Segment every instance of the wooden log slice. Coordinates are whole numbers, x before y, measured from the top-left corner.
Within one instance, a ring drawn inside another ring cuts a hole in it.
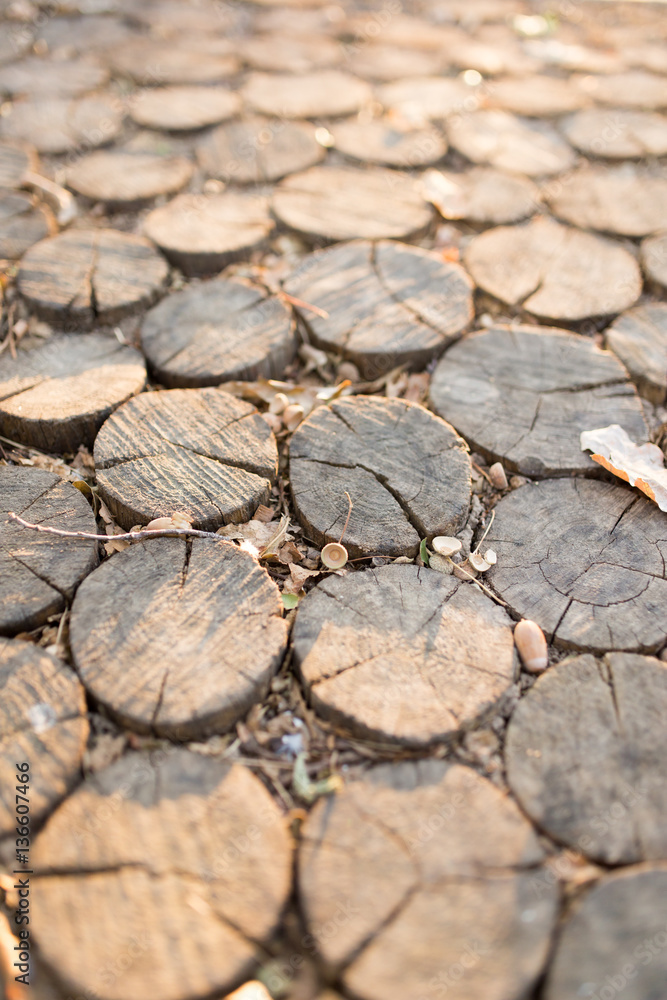
[[[142,355],[132,347],[122,345],[113,337],[91,333],[55,336],[32,350],[19,349],[15,359],[5,356],[0,359],[0,428],[6,437],[52,453],[75,453],[81,444],[91,447],[101,425],[116,407],[143,389],[146,381],[146,368]]]
[[[196,275],[216,272],[234,260],[248,255],[265,244],[275,225],[269,213],[269,200],[263,196],[226,192],[222,194],[181,194],[165,205],[155,209],[145,218],[143,226],[145,234],[158,245],[168,259],[187,275]]]
[[[127,528],[179,511],[189,513],[196,528],[214,531],[224,523],[245,521],[251,518],[258,505],[267,501],[271,484],[275,481],[277,466],[276,442],[268,426],[251,405],[222,392],[210,388],[194,390],[175,390],[141,394],[124,404],[105,422],[96,439],[94,452],[100,493],[119,523]]]
[[[140,207],[158,196],[173,194],[182,189],[192,177],[193,166],[186,158],[175,156],[171,157],[137,153],[99,151],[81,158],[67,171],[67,185],[75,192],[89,199],[104,203],[110,208],[132,209]]]
[[[10,27],[5,20],[5,26],[2,37],[0,37],[0,65],[4,65],[15,61],[28,53],[32,48],[34,41],[32,26],[20,21]]]
[[[592,73],[615,73],[627,68],[627,48],[623,52],[623,58],[611,49],[601,49],[579,44],[562,42],[555,38],[532,38],[523,42],[522,50],[543,64],[559,67],[567,72],[578,71]]]
[[[40,821],[66,795],[77,780],[89,727],[85,715],[86,707],[84,690],[72,670],[44,650],[28,642],[0,638],[0,839],[11,838],[13,868],[17,866],[14,851],[29,845],[16,841],[17,805],[25,803],[15,795],[25,794],[29,801],[30,824]],[[29,770],[17,770],[17,764],[30,764]],[[25,781],[30,789],[20,791]]]
[[[640,67],[655,73],[667,73],[667,55],[663,44],[657,43],[655,44],[647,43],[645,44],[634,45],[623,50],[623,56],[626,64],[635,67]]]
[[[540,205],[540,191],[528,178],[508,174],[492,168],[474,167],[464,172],[441,172],[431,180],[428,174],[423,177],[429,194],[442,217],[449,220],[464,219],[472,223],[496,225],[520,221],[535,213]]]
[[[236,115],[241,110],[241,100],[235,92],[221,87],[185,86],[169,86],[158,88],[151,88],[140,92],[133,98],[129,108],[130,117],[138,124],[148,128],[173,132],[180,131],[197,130],[223,121]]]
[[[292,494],[297,515],[308,538],[320,545],[339,539],[349,511],[346,490],[354,504],[343,541],[351,556],[382,555],[416,555],[422,536],[453,535],[465,524],[470,502],[470,463],[465,442],[454,432],[453,428],[418,404],[396,399],[357,396],[316,409],[294,434],[290,446],[290,469]]]
[[[615,650],[653,653],[665,643],[667,624],[662,611],[667,595],[663,557],[664,516],[655,504],[627,488],[585,479],[556,479],[521,488],[500,501],[487,543],[497,552],[498,562],[485,576],[515,614],[535,620],[558,647],[590,652]]]
[[[228,380],[253,380],[259,378],[282,378],[286,366],[294,359],[297,349],[295,326],[291,312],[277,296],[267,296],[266,291],[237,280],[221,279],[198,285],[176,293],[163,300],[146,315],[141,332],[142,348],[158,381],[169,387],[195,388],[216,385]]]
[[[587,109],[565,119],[560,126],[569,142],[584,154],[611,160],[667,155],[667,117],[656,113],[632,110]]]
[[[77,672],[89,692],[116,720],[134,730],[177,739],[197,739],[228,729],[267,693],[270,679],[279,667],[287,645],[287,629],[278,588],[253,557],[230,542],[162,538],[133,545],[99,567],[79,588],[70,621],[70,641]],[[123,609],[121,626],[117,609]]]
[[[305,259],[284,284],[290,295],[322,311],[326,315],[304,310],[303,317],[314,342],[323,349],[341,354],[356,364],[365,378],[371,380],[401,364],[422,369],[468,326],[473,317],[471,281],[461,267],[421,249],[399,243],[357,241],[316,252]]]
[[[568,1000],[590,986],[597,994],[611,997],[622,992],[624,1000],[647,1000],[652,997],[660,997],[667,975],[667,904],[667,870],[662,866],[628,870],[610,874],[599,882],[584,896],[563,928],[547,980],[545,1000]]]
[[[569,80],[543,75],[531,75],[495,80],[490,94],[486,101],[487,106],[497,108],[528,117],[552,117],[577,111],[590,103],[590,98],[579,88],[571,84]]]
[[[326,149],[316,140],[316,128],[308,122],[293,122],[252,116],[219,127],[208,134],[197,146],[197,159],[203,170],[210,176],[241,184],[262,184],[308,168],[320,162],[326,156]]]
[[[548,123],[520,119],[507,112],[499,110],[483,110],[456,118],[448,124],[447,133],[450,145],[474,163],[485,164],[499,169],[532,177],[552,175],[566,170],[573,164],[575,157],[574,151]]]
[[[572,78],[574,84],[580,88],[582,92],[597,102],[617,108],[628,108],[647,111],[667,109],[667,92],[664,77],[659,75],[641,70],[635,70],[616,74],[610,74]]]
[[[613,241],[560,224],[547,217],[539,217],[523,225],[491,229],[472,240],[464,256],[465,266],[479,287],[509,305],[520,305],[527,312],[544,319],[572,322],[595,316],[613,315],[632,306],[641,294],[642,280],[638,265],[630,253]]]
[[[83,95],[105,85],[109,78],[109,71],[95,57],[87,56],[80,59],[60,60],[28,56],[27,58],[0,68],[0,92],[13,96],[21,95],[30,96],[74,96]]]
[[[536,899],[534,883],[543,873],[543,853],[533,830],[514,803],[490,783],[467,767],[433,759],[384,765],[374,768],[334,797],[317,803],[304,824],[299,859],[299,892],[308,930],[328,968],[339,971],[344,988],[360,1000],[405,1000],[452,988],[467,1000],[481,996],[515,998],[528,995],[546,960],[558,905],[558,889],[551,885]],[[326,933],[334,914],[339,914],[335,933]]]
[[[662,233],[642,241],[640,255],[643,269],[648,279],[658,285],[667,288],[667,233]]]
[[[132,34],[131,29],[119,17],[112,14],[97,13],[87,14],[78,13],[70,16],[54,16],[42,19],[35,27],[35,42],[45,42],[50,53],[70,50],[92,52],[103,52],[128,40]]]
[[[37,166],[36,151],[26,146],[21,146],[6,142],[0,142],[0,187],[14,189],[22,186],[26,174],[36,170]]]
[[[31,522],[76,531],[96,532],[96,522],[88,502],[77,489],[56,475],[37,468],[7,466],[0,467],[0,634],[7,635],[36,628],[45,623],[49,615],[59,613],[72,597],[76,586],[97,563],[97,543],[83,540],[61,539],[29,530],[9,521],[6,514],[11,511]]]
[[[368,83],[339,70],[332,69],[294,75],[272,74],[256,72],[249,75],[240,93],[249,108],[259,113],[282,118],[309,118],[332,117],[352,114],[372,100],[372,91]]]
[[[443,157],[447,151],[447,145],[443,136],[437,129],[428,127],[420,129],[396,127],[389,119],[375,119],[367,123],[351,120],[338,123],[333,128],[335,146],[339,151],[355,160],[409,169],[435,163]]]
[[[446,58],[449,66],[465,70],[473,69],[485,76],[497,76],[505,73],[524,77],[540,68],[541,62],[527,53],[513,40],[506,40],[498,37],[488,41],[465,39],[446,48]],[[501,80],[501,84],[508,84],[509,80]],[[494,80],[493,87],[497,85]]]
[[[475,110],[480,105],[475,90],[459,79],[436,76],[432,77],[420,76],[416,77],[396,80],[378,87],[376,91],[378,99],[385,109],[400,113],[408,119],[418,117],[431,120],[442,120],[455,113],[467,114]]]
[[[33,200],[28,195],[22,194],[10,189],[0,187],[0,259],[17,260],[35,243],[56,232],[57,226],[50,212],[41,206],[33,204]]]
[[[667,179],[655,169],[627,163],[619,166],[585,165],[569,175],[567,182],[545,190],[544,196],[555,214],[564,220],[578,226],[626,236],[642,237],[667,228]]]
[[[405,239],[422,234],[428,230],[433,217],[431,208],[424,199],[421,186],[417,180],[403,173],[377,167],[364,171],[346,167],[315,167],[307,171],[287,177],[275,190],[272,201],[272,208],[279,221],[291,228],[308,236],[334,241],[358,238],[373,239]]]
[[[72,230],[36,244],[24,255],[17,277],[19,291],[32,309],[40,315],[64,325],[89,326],[94,322],[111,323],[141,307],[149,304],[156,298],[167,279],[168,265],[148,241],[138,236],[109,229],[92,230]]]
[[[274,73],[308,73],[337,65],[342,62],[344,53],[341,44],[329,37],[313,35],[299,36],[272,33],[268,34],[258,34],[242,40],[240,44],[240,53],[245,62],[254,69]]]
[[[124,44],[112,53],[112,66],[117,74],[125,77],[142,86],[154,86],[217,83],[236,74],[240,68],[240,62],[237,56],[230,54],[207,53],[187,40],[179,39],[178,46],[157,39],[151,40],[141,36]]]
[[[650,303],[632,310],[619,317],[606,332],[606,344],[621,360],[627,368],[641,395],[657,405],[663,405],[667,397],[667,303]]]
[[[661,762],[667,749],[667,740],[662,720],[667,709],[667,665],[656,658],[613,652],[600,661],[589,655],[568,659],[543,674],[515,708],[506,737],[505,754],[509,785],[530,818],[552,838],[603,864],[622,864],[667,858],[667,782]]]
[[[518,670],[510,620],[503,610],[477,589],[452,577],[412,565],[394,565],[340,577],[332,576],[312,590],[299,607],[292,639],[295,661],[313,707],[318,713],[360,737],[418,747],[448,738],[469,727],[492,708],[512,684]]]
[[[180,41],[183,35],[188,36],[188,44],[194,44],[209,40],[229,42],[227,38],[218,39],[218,33],[225,33],[239,26],[238,13],[231,7],[220,7],[187,3],[183,4],[180,0],[152,0],[151,3],[137,5],[130,3],[123,4],[125,16],[131,23],[135,23],[160,38],[174,38]]]
[[[581,432],[618,422],[639,443],[649,436],[641,402],[624,368],[611,353],[601,350],[585,337],[548,327],[496,326],[468,337],[450,349],[438,364],[430,387],[430,403],[438,414],[455,426],[474,450],[483,454],[492,462],[501,461],[506,469],[530,476],[550,476],[599,473],[600,469],[580,447]]]
[[[260,957],[260,948],[274,930],[291,889],[291,845],[281,813],[258,778],[244,767],[168,746],[151,754],[130,754],[87,779],[55,814],[38,837],[34,848],[35,892],[43,904],[31,927],[47,970],[55,973],[69,995],[93,991],[100,1000],[138,1000],[149,995],[156,1000],[185,1000],[225,994],[248,974]],[[70,905],[74,894],[81,905]]]
[[[323,34],[338,36],[345,21],[345,14],[341,9],[334,11],[331,7],[309,8],[297,8],[283,4],[272,9],[254,9],[252,23],[255,30],[263,34],[275,33],[285,36],[310,36],[314,34]]]
[[[441,72],[445,61],[441,53],[406,49],[391,45],[370,43],[357,46],[351,45],[348,65],[351,72],[362,78],[389,83],[397,79],[424,75],[433,76]]]
[[[120,132],[124,115],[123,107],[119,100],[101,94],[77,99],[38,97],[13,103],[7,116],[0,119],[0,129],[3,136],[31,143],[40,153],[57,154],[69,152],[82,147],[89,149],[110,143]]]

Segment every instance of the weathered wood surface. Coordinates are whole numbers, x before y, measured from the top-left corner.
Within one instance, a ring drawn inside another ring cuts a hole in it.
[[[76,453],[80,444],[92,447],[97,432],[104,421],[116,407],[143,389],[146,381],[146,369],[143,357],[134,348],[120,344],[116,338],[100,334],[91,333],[54,336],[31,350],[19,349],[15,359],[7,356],[0,359],[0,428],[5,437],[33,446],[50,453]]]
[[[642,240],[640,255],[643,270],[650,281],[667,289],[667,232]]]
[[[375,767],[330,800],[321,800],[304,824],[299,861],[299,892],[309,931],[328,968],[340,969],[344,988],[363,1000],[403,1000],[455,985],[461,1000],[478,1000],[479,996],[516,997],[528,995],[546,960],[557,910],[557,889],[549,884],[537,899],[533,887],[544,855],[532,828],[510,799],[468,767],[429,759]],[[345,914],[333,934],[327,932],[328,922],[337,911]]]
[[[433,76],[442,71],[444,63],[443,55],[438,52],[428,52],[380,44],[367,44],[353,49],[348,62],[350,71],[361,78],[386,82],[391,82],[397,79],[422,75]]]
[[[57,53],[75,50],[81,52],[103,52],[124,42],[133,35],[130,27],[117,15],[100,13],[82,14],[65,16],[53,16],[41,19],[33,28],[36,42],[44,41],[47,45],[50,53]]]
[[[206,52],[187,41],[183,44],[174,45],[162,40],[138,37],[121,45],[112,55],[112,65],[115,72],[143,86],[203,84],[217,83],[237,73],[240,68],[238,56],[225,53]]]
[[[667,109],[667,92],[663,76],[641,70],[634,70],[623,73],[588,76],[573,79],[583,92],[601,104],[610,105],[615,108],[626,108],[649,111]]]
[[[338,539],[348,516],[346,490],[354,505],[343,541],[352,556],[375,555],[415,555],[422,536],[453,535],[464,526],[470,504],[470,462],[465,443],[451,427],[418,404],[396,399],[356,396],[318,409],[295,431],[290,443],[290,474],[293,503],[307,537],[321,545]]]
[[[109,79],[109,70],[95,56],[86,56],[65,61],[34,56],[29,56],[19,62],[15,62],[0,68],[0,92],[13,96],[23,95],[28,96],[78,96],[97,89],[105,85]]]
[[[631,159],[667,155],[667,116],[639,110],[588,109],[579,112],[565,119],[560,126],[569,142],[576,148],[585,154],[605,159]]]
[[[447,144],[442,134],[434,128],[397,127],[389,118],[382,118],[364,122],[352,120],[336,123],[333,130],[336,149],[354,160],[409,169],[436,163],[447,153]]]
[[[199,738],[228,729],[267,693],[270,679],[280,666],[288,640],[278,588],[254,559],[231,542],[162,538],[136,543],[103,564],[85,580],[77,592],[70,621],[70,643],[78,674],[91,696],[122,724],[136,730],[182,740]]]
[[[145,127],[169,132],[195,130],[219,123],[237,114],[241,108],[241,101],[237,93],[222,87],[202,86],[167,86],[159,88],[150,88],[142,91],[133,97],[129,105],[129,115],[137,123]]]
[[[168,273],[167,263],[148,241],[138,236],[110,229],[78,230],[68,231],[34,245],[22,259],[17,278],[18,291],[37,314],[60,324],[87,327],[96,322],[111,323],[150,303],[156,298],[166,281]]]
[[[625,236],[640,237],[650,235],[667,228],[667,179],[660,170],[629,163],[615,166],[585,165],[570,175],[565,183],[546,189],[545,197],[555,215],[583,229],[593,229]]]
[[[58,154],[69,152],[81,147],[89,149],[111,143],[120,132],[124,115],[123,107],[120,101],[104,95],[95,95],[76,99],[43,97],[13,102],[7,115],[0,120],[0,135],[30,143],[41,153]]]
[[[324,580],[300,603],[292,638],[295,661],[313,707],[318,713],[360,737],[424,748],[433,742],[446,739],[467,728],[492,708],[511,686],[518,670],[509,616],[477,589],[452,577],[412,565],[394,565]]]
[[[178,292],[166,298],[147,314],[141,329],[142,348],[157,379],[166,386],[189,388],[216,385],[227,380],[253,380],[260,377],[281,379],[284,375],[284,369],[295,357],[297,349],[295,325],[291,312],[277,296],[268,296],[265,290],[233,279],[218,279]]]
[[[0,259],[17,260],[35,243],[57,232],[57,226],[51,213],[43,207],[35,204],[29,196],[10,189],[0,187]]]
[[[142,394],[124,404],[105,423],[96,438],[94,452],[100,494],[120,524],[126,528],[181,511],[191,515],[195,529],[215,530],[224,523],[249,520],[259,504],[266,502],[277,471],[277,452],[275,440],[268,426],[251,405],[228,394],[210,388],[186,390],[179,389]]]
[[[362,171],[348,167],[315,167],[307,171],[288,177],[278,185],[273,195],[272,208],[279,221],[291,228],[308,236],[334,241],[359,238],[372,239],[405,239],[417,236],[427,231],[433,219],[432,209],[424,199],[421,186],[415,178],[403,173],[378,167]]]
[[[366,11],[349,12],[344,24],[345,33],[354,36],[365,45],[370,39],[374,42],[430,53],[435,52],[441,53],[443,49],[466,39],[466,35],[460,28],[448,25],[438,25],[425,22],[422,18],[405,14],[397,10],[389,18],[385,17],[374,26]]]
[[[94,989],[100,1000],[138,1000],[149,995],[157,1000],[178,1000],[226,993],[260,959],[259,948],[273,932],[290,891],[291,847],[281,813],[262,784],[248,769],[168,746],[161,754],[130,754],[87,780],[51,818],[32,848],[35,892],[42,904],[31,928],[46,966],[74,993]],[[80,904],[72,907],[73,894]]]
[[[611,874],[598,883],[579,902],[563,928],[547,980],[545,1000],[568,1000],[581,993],[585,985],[600,994],[603,989],[611,996],[621,994],[625,1000],[645,1000],[662,995],[667,977],[666,927],[667,923],[667,870],[662,866],[628,870]]]
[[[181,194],[165,205],[155,209],[144,219],[143,228],[146,235],[158,245],[168,259],[189,276],[216,272],[232,261],[264,246],[275,225],[270,215],[268,198],[262,196],[235,192],[225,192],[219,195]]]
[[[632,306],[642,293],[642,278],[635,258],[616,242],[560,224],[547,217],[539,217],[525,225],[492,229],[475,238],[464,255],[465,266],[479,287],[509,305],[519,305],[527,312],[544,319],[572,322],[595,316],[613,315]]]
[[[0,141],[0,187],[13,189],[21,186],[26,173],[37,170],[37,160],[36,151],[30,147]]]
[[[591,653],[612,650],[650,653],[659,650],[667,637],[667,621],[663,612],[667,598],[664,562],[664,515],[655,504],[628,488],[585,479],[557,479],[523,487],[499,501],[488,543],[498,554],[498,562],[485,577],[516,614],[536,621],[557,646]]]
[[[471,448],[485,455],[492,462],[501,461],[506,469],[532,476],[552,476],[600,472],[588,453],[581,451],[580,436],[583,431],[618,423],[639,443],[647,439],[648,432],[640,400],[625,369],[612,354],[601,350],[586,338],[550,327],[496,326],[468,337],[450,349],[440,361],[431,382],[430,397],[434,410],[458,429]]]
[[[128,210],[140,207],[161,195],[169,195],[181,190],[192,179],[193,165],[183,157],[171,157],[137,153],[99,151],[79,159],[67,172],[67,184],[72,190],[88,199],[105,203],[107,207]]]
[[[486,102],[488,106],[498,108],[519,115],[536,118],[557,116],[576,111],[590,104],[590,99],[582,90],[571,84],[569,80],[541,75],[531,75],[494,80],[492,89]]]
[[[473,317],[472,284],[463,269],[419,248],[387,241],[378,242],[356,241],[351,243],[316,252],[302,262],[284,284],[288,293],[327,314],[323,316],[304,308],[302,317],[319,348],[341,354],[356,364],[365,377],[371,379],[401,364],[423,368],[468,326]]]
[[[330,37],[314,35],[295,36],[288,34],[269,33],[255,35],[242,41],[240,45],[240,53],[245,62],[254,69],[274,73],[291,73],[296,74],[309,73],[340,64],[343,60],[344,52],[342,45]]]
[[[518,75],[523,78],[526,74],[533,73],[540,65],[539,61],[529,54],[517,44],[516,38],[500,37],[495,31],[488,41],[476,40],[468,36],[446,47],[445,53],[447,64],[458,68],[463,71],[472,69],[477,71],[486,77],[504,74]],[[508,84],[509,80],[503,80],[502,84]]]
[[[556,840],[594,860],[611,865],[663,859],[667,856],[667,781],[662,764],[667,748],[667,735],[663,722],[667,706],[667,665],[658,659],[625,653],[611,653],[598,662],[591,654],[569,659],[546,672],[519,703],[512,716],[506,740],[506,762],[509,785],[526,813],[536,824]]]
[[[450,220],[466,220],[473,223],[498,225],[520,221],[532,215],[539,209],[541,197],[538,187],[528,178],[508,174],[496,169],[483,167],[473,167],[463,172],[442,171],[425,175],[424,180],[430,196],[443,218]]]
[[[372,100],[372,91],[368,83],[340,70],[324,69],[317,71],[296,75],[273,74],[256,72],[249,74],[240,92],[247,107],[258,113],[288,119],[331,117],[352,114]]]
[[[97,563],[97,543],[85,540],[62,539],[31,531],[9,521],[6,514],[11,511],[31,522],[76,531],[96,532],[96,522],[88,502],[77,489],[53,473],[31,467],[0,466],[0,634],[8,635],[32,629],[44,624],[48,617],[61,611],[72,597],[77,584]]]
[[[376,90],[377,98],[385,109],[400,113],[409,118],[417,115],[423,119],[434,120],[443,120],[450,115],[470,112],[476,109],[479,103],[474,90],[459,79],[436,76],[431,77],[420,76],[413,78],[401,79],[379,86]]]
[[[29,642],[0,638],[0,839],[11,838],[13,848],[27,846],[16,842],[16,807],[22,800],[16,800],[16,785],[22,785],[24,778],[29,784],[29,811],[31,824],[41,820],[71,789],[78,777],[89,728],[85,715],[86,707],[84,690],[71,669],[44,650]],[[29,763],[29,771],[18,771],[18,763]]]
[[[649,303],[621,315],[605,332],[606,344],[621,360],[627,368],[641,395],[657,405],[663,404],[667,398],[667,303]]]
[[[521,119],[505,111],[488,109],[454,118],[447,126],[449,144],[474,163],[488,165],[498,169],[533,177],[547,176],[563,172],[574,164],[575,154],[572,148],[549,123]]]
[[[207,135],[197,146],[197,159],[203,170],[210,176],[237,183],[264,183],[282,178],[288,174],[304,170],[320,162],[325,157],[326,149],[316,140],[316,128],[308,122],[278,121],[258,116],[251,116],[219,127]]]

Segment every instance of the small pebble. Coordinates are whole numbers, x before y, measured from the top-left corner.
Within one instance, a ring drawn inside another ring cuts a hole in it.
[[[510,478],[509,483],[510,488],[514,490],[519,488],[525,485],[528,481],[525,477],[516,475]]]
[[[525,669],[532,673],[542,672],[548,665],[548,653],[546,640],[543,632],[537,623],[523,618],[516,626],[514,632],[514,641]]]
[[[497,462],[489,467],[488,474],[493,484],[496,489],[503,490],[508,488],[508,482],[504,468],[501,462]]]

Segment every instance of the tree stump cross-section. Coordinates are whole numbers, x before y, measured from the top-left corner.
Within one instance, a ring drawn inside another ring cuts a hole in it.
[[[237,114],[241,108],[241,100],[235,92],[221,87],[195,86],[169,86],[158,88],[149,88],[139,93],[132,99],[129,109],[130,117],[138,124],[148,128],[171,132],[196,130],[217,124]]]
[[[93,94],[82,98],[37,97],[14,102],[9,113],[0,123],[0,131],[4,136],[31,143],[41,154],[63,154],[82,147],[89,149],[111,143],[121,130],[124,114],[123,106],[119,99],[103,94]]]
[[[641,395],[657,405],[664,404],[667,394],[667,303],[649,303],[621,315],[607,330],[605,336],[607,345],[621,360],[627,368]]]
[[[317,140],[315,126],[308,122],[288,121],[253,116],[222,125],[208,134],[198,145],[196,153],[199,164],[208,175],[236,184],[261,184],[279,179],[289,174],[304,170],[320,162],[325,156],[326,150]]]
[[[562,185],[555,184],[552,193],[547,186],[545,197],[553,212],[560,218],[583,229],[591,229],[631,237],[644,237],[667,228],[667,180],[659,170],[631,163],[618,165],[586,165],[573,172]]]
[[[67,184],[72,190],[90,200],[104,203],[107,207],[128,210],[140,207],[161,195],[173,194],[182,189],[189,181],[193,172],[193,165],[184,157],[168,157],[149,154],[99,151],[82,158],[67,171]]]
[[[332,117],[353,114],[372,99],[372,89],[367,83],[339,70],[325,69],[314,72],[295,75],[260,73],[250,73],[241,91],[242,97],[247,107],[258,113],[290,119]]]
[[[488,165],[500,170],[532,177],[547,176],[563,172],[574,163],[575,155],[571,147],[551,125],[545,122],[520,119],[510,113],[498,110],[482,110],[469,115],[454,118],[448,123],[447,132],[450,145],[474,163]]]

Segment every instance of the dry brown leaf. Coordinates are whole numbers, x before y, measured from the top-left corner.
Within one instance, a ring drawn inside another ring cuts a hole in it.
[[[287,541],[280,549],[277,554],[278,559],[282,564],[287,565],[294,563],[300,563],[302,559],[302,554],[296,545],[291,541]]]
[[[293,537],[288,533],[290,521],[289,517],[285,515],[277,526],[275,522],[268,523],[255,519],[242,524],[230,524],[222,527],[215,533],[229,539],[241,542],[241,548],[250,553],[256,558],[267,558],[275,555],[284,543]]]
[[[584,432],[580,435],[581,449],[593,452],[591,458],[616,476],[642,491],[663,510],[667,512],[667,471],[664,466],[664,455],[659,446],[649,443],[637,446],[620,425],[613,424],[607,427]]]
[[[321,571],[319,570],[310,570],[292,563],[289,567],[290,571],[290,578],[286,580],[283,588],[283,592],[296,594],[300,592],[306,582],[310,577],[319,576]]]
[[[253,519],[267,523],[273,520],[274,514],[274,509],[264,505],[260,505],[255,512]]]

